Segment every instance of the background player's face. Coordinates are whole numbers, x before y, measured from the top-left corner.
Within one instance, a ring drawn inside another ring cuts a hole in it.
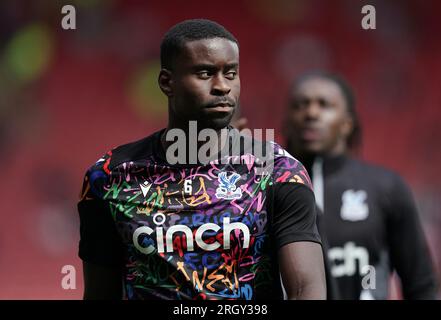
[[[236,43],[222,38],[215,38],[186,42],[175,61],[175,67],[172,73],[172,92],[170,108],[172,119],[178,126],[187,126],[189,120],[198,120],[198,128],[209,128],[220,129],[226,127],[230,122],[239,99],[240,91],[239,66],[239,50]]]
[[[286,134],[288,134],[295,152],[302,154],[323,154],[336,155],[344,153],[347,147],[347,139],[352,129],[352,122],[347,110],[346,102],[339,86],[331,80],[318,77],[307,79],[292,89],[290,100],[290,106],[287,119]]]

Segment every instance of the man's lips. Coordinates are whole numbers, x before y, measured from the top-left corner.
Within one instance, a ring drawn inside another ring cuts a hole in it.
[[[206,107],[207,110],[214,112],[230,112],[233,107],[234,106],[228,103],[219,103],[217,104],[211,105]]]
[[[310,141],[315,141],[320,139],[321,137],[321,130],[320,130],[316,128],[305,128],[301,130],[301,136],[303,140]]]

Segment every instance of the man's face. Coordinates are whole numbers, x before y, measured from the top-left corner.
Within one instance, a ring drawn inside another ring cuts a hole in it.
[[[174,69],[172,73],[172,83],[171,108],[170,112],[175,122],[185,126],[191,120],[198,120],[198,128],[209,128],[220,129],[226,127],[230,122],[238,102],[240,91],[239,66],[239,50],[236,43],[222,38],[213,38],[186,42],[183,48],[175,60]]]
[[[302,82],[291,92],[289,109],[286,126],[286,133],[290,138],[292,146],[296,152],[305,155],[338,155],[344,153],[347,147],[347,138],[352,129],[352,121],[348,114],[345,100],[341,90],[338,85],[331,80],[318,77],[308,79]]]

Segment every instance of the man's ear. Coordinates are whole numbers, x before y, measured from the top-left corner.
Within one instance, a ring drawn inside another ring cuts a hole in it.
[[[161,69],[161,70],[158,77],[158,82],[159,86],[164,94],[168,97],[172,97],[173,95],[173,84],[172,75],[171,71],[170,71],[166,69]]]
[[[348,115],[347,115],[344,120],[341,130],[344,137],[347,138],[349,137],[354,129],[354,123],[352,118]]]

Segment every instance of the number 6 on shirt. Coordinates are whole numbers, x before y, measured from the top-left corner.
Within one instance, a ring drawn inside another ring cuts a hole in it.
[[[191,181],[192,183],[191,179],[186,179],[184,182],[184,193],[189,194],[193,193],[192,192],[192,188]]]

